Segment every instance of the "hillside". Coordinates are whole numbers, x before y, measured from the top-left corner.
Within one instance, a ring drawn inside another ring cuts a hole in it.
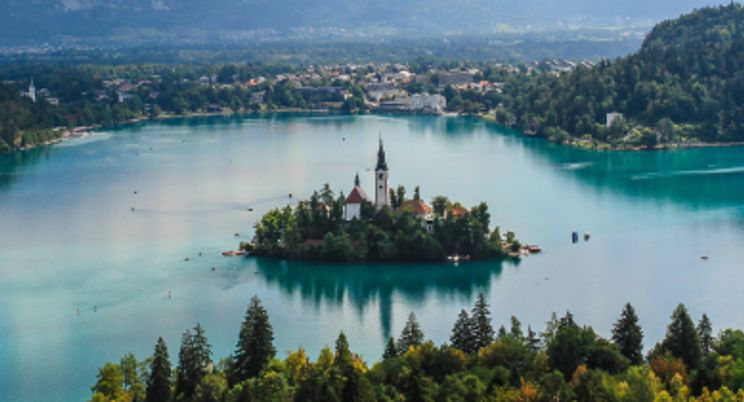
[[[604,62],[592,69],[581,68],[562,76],[515,80],[508,88],[509,98],[500,120],[560,142],[574,137],[618,144],[631,143],[651,146],[659,142],[693,141],[724,142],[744,140],[744,8],[737,3],[726,6],[701,9],[677,19],[662,22],[651,30],[638,53],[610,62]],[[605,128],[606,113],[623,112],[625,119]]]
[[[16,44],[28,40],[45,41],[72,37],[117,40],[134,37],[168,41],[187,38],[224,38],[225,33],[240,34],[246,39],[280,36],[288,30],[324,38],[331,36],[384,35],[417,33],[423,35],[490,33],[501,30],[524,29],[570,29],[589,26],[602,27],[657,21],[703,5],[711,4],[711,0],[655,0],[652,4],[638,0],[619,2],[608,0],[525,0],[518,2],[507,0],[413,0],[404,2],[383,0],[373,2],[361,0],[217,0],[208,2],[193,0],[7,0],[0,3],[0,43]]]

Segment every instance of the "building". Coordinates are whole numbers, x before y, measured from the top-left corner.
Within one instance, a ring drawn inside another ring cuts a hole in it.
[[[350,221],[354,219],[359,219],[361,216],[361,211],[362,203],[366,201],[367,197],[364,191],[360,186],[359,176],[357,173],[354,183],[354,187],[346,199],[344,209],[344,218],[346,221]]]
[[[443,88],[443,87],[450,86],[456,87],[461,86],[465,86],[473,82],[475,75],[472,71],[464,71],[454,70],[452,71],[444,71],[438,73],[439,82],[439,86]]]
[[[377,156],[377,164],[375,170],[375,206],[381,208],[385,206],[390,206],[389,183],[389,170],[385,158],[385,153],[382,140],[380,137],[379,144],[379,148]]]
[[[446,108],[447,102],[444,96],[437,94],[432,94],[424,93],[422,94],[414,94],[411,98],[411,106],[413,111],[421,113],[436,114],[442,114]]]
[[[36,101],[36,89],[34,85],[34,81],[32,77],[28,88],[28,91],[22,92],[21,91],[21,95],[30,99],[35,103]]]
[[[420,199],[413,199],[402,202],[399,208],[400,211],[407,211],[413,214],[414,217],[418,218],[421,222],[422,227],[430,233],[434,233],[434,222],[435,220],[433,212],[433,208],[424,201]]]
[[[606,127],[609,128],[612,126],[613,122],[619,119],[623,119],[624,117],[622,113],[615,112],[611,112],[606,114]]]

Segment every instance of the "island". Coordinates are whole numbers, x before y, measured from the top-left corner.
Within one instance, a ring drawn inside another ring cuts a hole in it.
[[[337,261],[454,261],[493,258],[516,258],[530,252],[540,252],[536,246],[522,246],[513,232],[508,232],[502,237],[499,227],[490,230],[490,214],[486,202],[469,209],[443,196],[434,197],[431,206],[420,197],[420,188],[416,187],[412,198],[407,199],[405,187],[389,188],[390,171],[386,159],[383,143],[380,139],[374,176],[374,198],[367,197],[357,173],[352,190],[346,196],[342,193],[337,196],[327,183],[320,191],[315,191],[309,199],[269,211],[255,224],[255,235],[252,243],[241,243],[241,250],[249,255],[294,259]]]

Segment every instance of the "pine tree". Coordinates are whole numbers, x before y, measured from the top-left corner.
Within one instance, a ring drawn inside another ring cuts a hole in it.
[[[171,366],[166,345],[162,337],[157,340],[152,361],[150,367],[150,374],[147,382],[146,395],[146,402],[156,402],[169,401],[171,394],[170,384],[171,372]]]
[[[474,333],[474,345],[477,350],[490,344],[494,338],[494,331],[491,324],[489,306],[485,299],[484,293],[480,293],[473,308],[471,315],[473,323]]]
[[[194,328],[194,333],[188,330],[183,334],[181,348],[179,352],[179,364],[177,368],[177,374],[175,394],[181,398],[188,399],[193,397],[197,386],[208,372],[211,365],[211,347],[208,343],[204,330],[199,323]]]
[[[395,341],[393,337],[390,337],[385,348],[383,355],[383,359],[390,359],[398,356],[398,352],[396,348]]]
[[[710,352],[713,341],[712,329],[712,325],[709,318],[706,314],[703,314],[701,319],[698,324],[697,330],[701,345],[702,351],[706,356]]]
[[[535,353],[539,350],[540,346],[540,341],[537,335],[531,328],[531,326],[528,326],[527,334],[526,339],[526,343],[529,349],[534,353]]]
[[[400,336],[396,347],[399,353],[404,353],[408,350],[410,346],[415,346],[419,345],[423,342],[424,336],[423,332],[417,321],[415,314],[413,312],[409,315],[408,319]]]
[[[668,327],[665,339],[661,342],[661,349],[670,352],[673,356],[681,358],[687,366],[688,370],[693,370],[697,368],[701,357],[701,346],[697,331],[694,324],[689,315],[686,308],[683,304],[679,304],[671,316],[671,322]]]
[[[353,367],[353,359],[352,354],[350,350],[348,340],[344,333],[342,331],[338,337],[335,343],[335,348],[334,365],[342,369],[342,372],[349,367]]]
[[[510,335],[516,339],[521,340],[524,338],[524,335],[521,328],[521,322],[519,321],[517,317],[513,316],[511,318],[511,322]]]
[[[473,353],[477,351],[475,347],[475,339],[473,331],[473,323],[469,315],[465,310],[461,310],[454,325],[450,339],[450,341],[454,347],[466,353]]]
[[[624,308],[619,319],[614,325],[612,332],[612,339],[619,348],[622,354],[630,360],[631,364],[636,365],[642,363],[642,347],[643,333],[641,328],[638,323],[638,318],[632,305],[628,302]]]
[[[231,375],[231,383],[235,384],[258,375],[275,355],[276,351],[273,342],[273,333],[268,314],[256,295],[251,300],[241,327],[238,342],[236,348]]]

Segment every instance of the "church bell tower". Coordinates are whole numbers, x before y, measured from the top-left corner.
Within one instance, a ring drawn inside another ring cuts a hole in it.
[[[375,170],[375,206],[379,208],[386,206],[390,206],[389,183],[389,170],[385,158],[385,153],[382,140],[380,137],[379,144],[379,148],[377,156],[377,164]]]

